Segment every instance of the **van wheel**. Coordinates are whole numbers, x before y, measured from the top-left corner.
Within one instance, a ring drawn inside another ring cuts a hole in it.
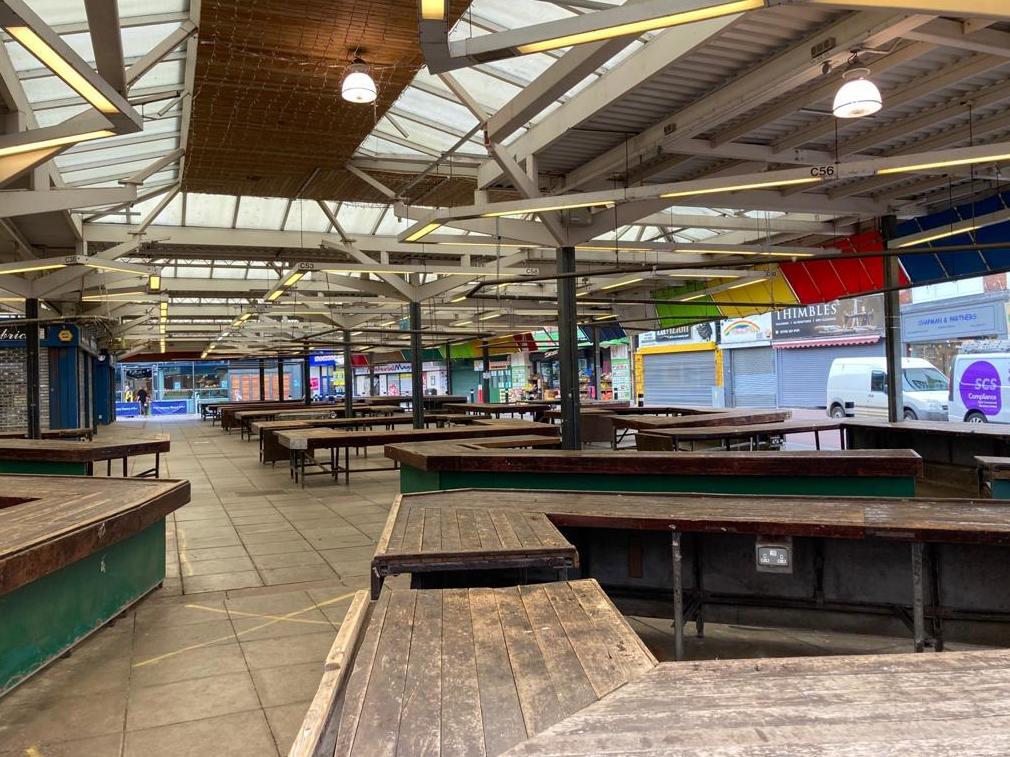
[[[830,417],[838,419],[846,417],[842,406],[836,404],[831,407],[830,412]]]
[[[909,408],[905,408],[903,414],[904,420],[916,420],[918,419],[917,415],[913,409]]]
[[[964,420],[969,423],[981,424],[988,423],[985,415],[977,411],[969,412]]]

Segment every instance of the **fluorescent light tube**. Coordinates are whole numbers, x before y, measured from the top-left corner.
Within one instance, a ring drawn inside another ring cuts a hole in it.
[[[266,295],[266,299],[268,302],[272,302],[279,298],[285,291],[282,289],[278,289]]]
[[[739,0],[731,2],[624,24],[572,34],[518,46],[517,51],[521,54],[529,54],[620,37],[633,35],[637,36],[654,30],[701,21],[758,9],[765,7],[765,0]]]
[[[517,209],[504,211],[498,211],[483,213],[481,217],[500,217],[533,213],[537,213],[599,206],[604,207],[612,207],[615,203],[611,201],[592,201],[594,202],[577,203],[573,203],[558,205],[551,205],[532,208]]]
[[[118,272],[137,275],[143,275],[132,268],[127,268],[118,266],[114,263],[110,262],[104,262],[87,260],[87,261],[82,263],[84,266],[98,270]]]
[[[5,30],[46,67],[83,98],[103,114],[120,113],[119,109],[104,95],[66,60],[54,50],[31,29],[26,26],[8,26]]]
[[[159,291],[161,287],[161,276],[158,274],[153,274],[149,276],[148,282],[148,286],[150,290],[155,291]]]
[[[819,177],[802,177],[804,178],[771,180],[763,182],[754,182],[745,184],[686,190],[662,194],[661,198],[672,198],[705,194],[709,194],[786,186],[817,183],[823,180]]]
[[[301,271],[296,271],[289,276],[284,282],[283,286],[288,287],[292,286],[302,279],[304,277],[305,273]]]
[[[38,141],[25,144],[4,147],[0,147],[0,158],[59,146],[76,144],[80,142],[116,135],[110,130],[95,131]]]
[[[964,233],[968,233],[977,230],[978,226],[974,225],[970,225],[954,228],[948,228],[942,232],[938,232],[932,235],[902,243],[897,247],[901,248],[913,246]]]
[[[420,0],[420,14],[422,20],[432,20],[439,21],[445,19],[445,0]]]
[[[442,224],[437,222],[430,222],[405,237],[404,241],[409,242],[417,241],[418,240],[442,226]]]
[[[676,251],[704,254],[742,255],[749,256],[762,255],[776,257],[812,257],[815,253],[802,251],[770,251],[715,249],[708,249],[694,248],[688,249],[678,248]]]
[[[607,290],[632,284],[637,283],[643,281],[642,276],[637,278],[629,279],[617,282],[604,286],[599,289],[603,290]]]
[[[0,275],[4,275],[59,269],[67,267],[62,263],[49,263],[51,264],[33,265],[27,264],[21,267],[7,268],[0,269]]]
[[[876,171],[876,175],[886,175],[898,173],[909,172],[924,171],[932,169],[967,165],[990,162],[1000,162],[1010,160],[1010,154],[1000,154],[996,155],[987,155],[979,157],[971,157],[946,161],[940,161],[889,168],[883,168]]]

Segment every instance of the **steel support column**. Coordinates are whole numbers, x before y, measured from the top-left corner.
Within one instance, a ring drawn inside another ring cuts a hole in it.
[[[265,363],[262,358],[258,360],[259,383],[259,397],[260,401],[265,401],[266,397],[265,376]]]
[[[310,354],[304,354],[302,362],[303,400],[306,406],[310,405],[312,401],[311,394],[311,377]]]
[[[593,377],[592,382],[594,389],[594,398],[597,402],[601,400],[601,369],[602,367],[600,353],[600,335],[598,326],[592,326],[592,345]]]
[[[344,397],[345,417],[350,419],[353,415],[353,405],[354,395],[353,372],[350,330],[343,330],[343,357],[344,379]]]
[[[284,363],[283,358],[278,358],[277,361],[278,383],[278,401],[284,401]]]
[[[411,302],[409,308],[411,356],[411,389],[413,424],[414,429],[420,429],[424,427],[422,358],[421,330],[421,306],[419,302]]]
[[[576,279],[570,275],[557,280],[559,343],[558,356],[560,368],[561,403],[562,425],[562,448],[573,450],[580,449],[579,409],[580,405],[578,371],[578,335],[575,290]],[[559,275],[575,273],[575,247],[557,247],[556,256],[556,268]]]
[[[897,256],[886,256],[884,260],[884,328],[887,383],[888,421],[895,422],[904,419],[903,399],[901,374],[902,360],[902,348],[899,292],[896,288],[900,283],[900,275],[899,260]],[[889,240],[894,238],[896,221],[895,216],[886,216],[881,219],[881,231],[884,241],[885,249]]]
[[[490,363],[489,346],[486,340],[482,340],[482,362],[483,364],[481,390],[482,388],[482,398],[483,402],[491,402],[490,392],[491,388],[490,373]]]
[[[38,323],[39,313],[39,299],[29,298],[25,302],[25,317],[28,322],[25,327],[26,339],[27,434],[29,439],[41,439],[40,365],[39,327]]]
[[[448,341],[445,345],[445,354],[446,378],[446,394],[451,395],[453,391],[452,382],[452,370],[451,345]]]

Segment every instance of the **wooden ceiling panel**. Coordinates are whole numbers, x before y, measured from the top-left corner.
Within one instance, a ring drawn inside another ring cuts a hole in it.
[[[418,42],[416,0],[255,0],[204,0],[201,7],[201,26],[184,182],[186,191],[288,197],[371,202],[387,199],[342,168],[382,115],[389,108],[424,63]],[[370,64],[379,94],[375,106],[347,103],[340,96],[340,81],[356,52]],[[432,178],[414,189],[419,195],[431,189],[435,194],[425,202],[470,202],[474,185],[473,180]],[[410,177],[386,175],[392,188],[406,184]],[[451,10],[457,17],[468,4],[465,0],[452,0]]]

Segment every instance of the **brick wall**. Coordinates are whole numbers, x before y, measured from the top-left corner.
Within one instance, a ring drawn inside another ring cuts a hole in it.
[[[0,348],[0,430],[22,430],[27,428],[27,390],[25,366],[26,350],[23,346],[22,347]],[[43,347],[40,351],[40,366],[41,424],[42,428],[49,428],[49,370],[47,349]]]

